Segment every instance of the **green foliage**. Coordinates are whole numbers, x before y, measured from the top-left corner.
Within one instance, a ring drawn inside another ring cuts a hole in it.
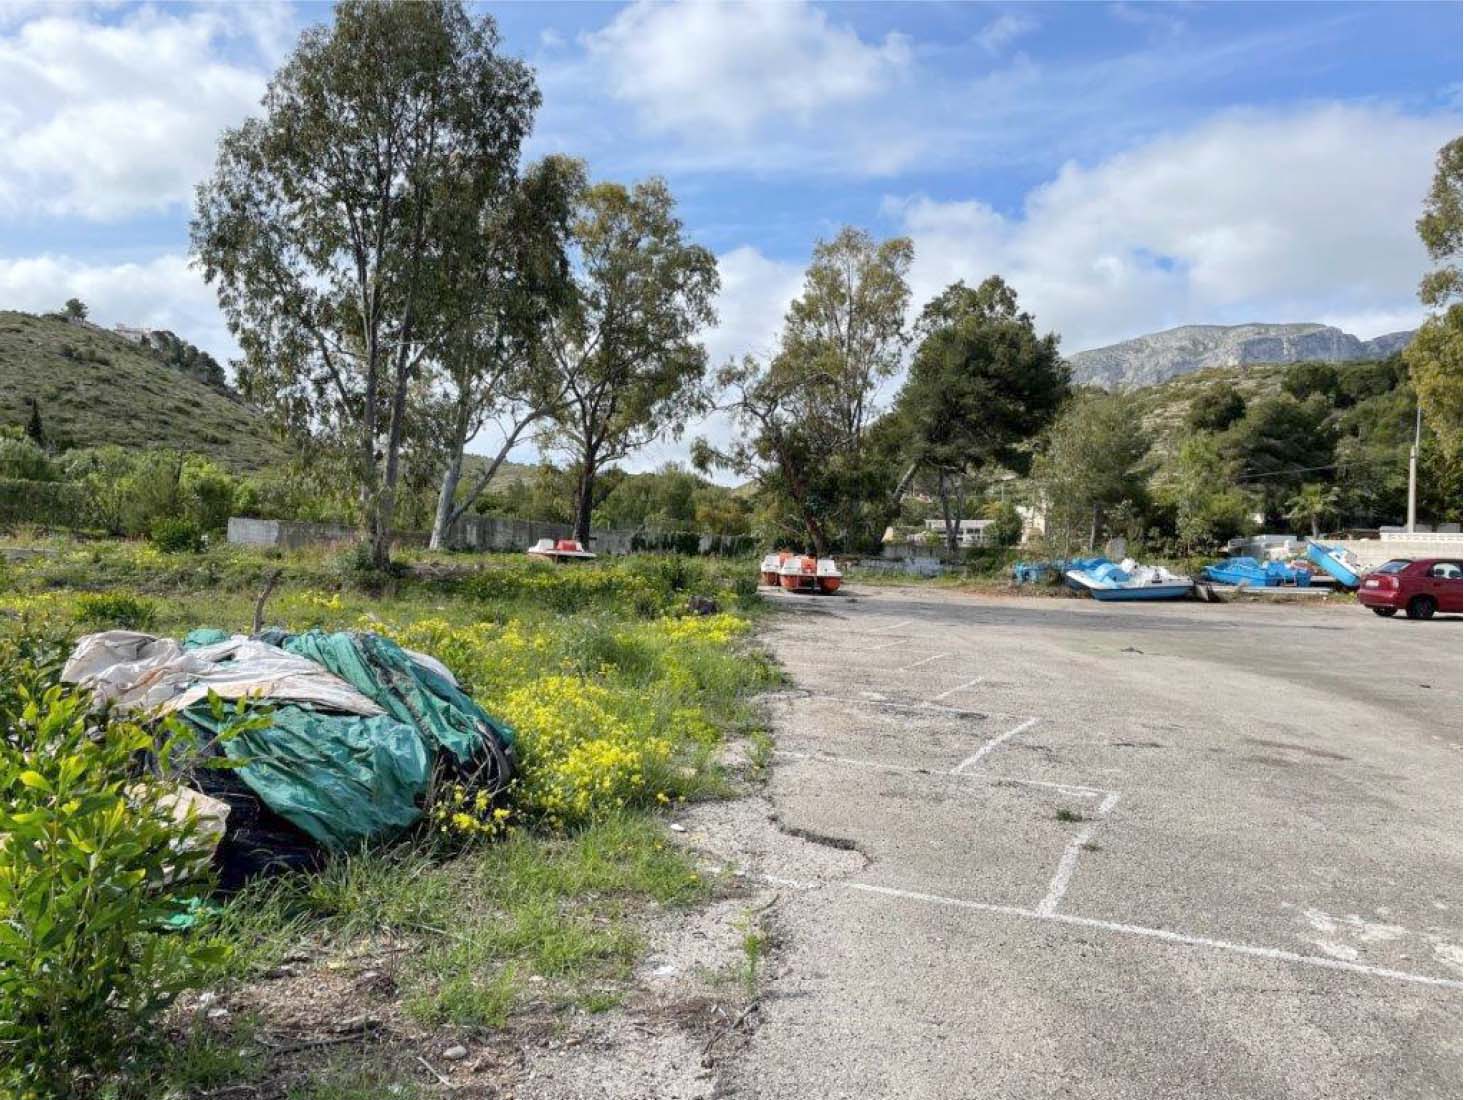
[[[86,625],[97,628],[116,628],[143,631],[151,630],[156,620],[157,606],[153,602],[129,593],[117,591],[83,593],[76,598],[77,620]]]
[[[190,519],[179,517],[163,517],[152,522],[148,537],[153,544],[166,553],[195,553],[203,548],[203,535],[197,524]]]
[[[1023,532],[1023,520],[1015,505],[1007,501],[995,500],[988,502],[984,510],[985,517],[992,521],[985,531],[985,538],[989,545],[998,548],[1014,547],[1020,540]]]
[[[1336,515],[1341,491],[1335,487],[1328,487],[1316,482],[1309,482],[1287,501],[1285,517],[1296,522],[1308,524],[1313,538],[1320,537],[1322,523],[1326,518]]]
[[[554,417],[550,439],[568,454],[576,477],[574,525],[578,539],[587,538],[594,504],[594,482],[601,466],[639,450],[664,433],[678,434],[689,416],[705,407],[706,349],[695,337],[717,320],[714,303],[720,284],[715,257],[706,248],[685,241],[673,198],[664,180],[653,178],[628,187],[608,182],[585,189],[569,235],[576,286],[565,319],[550,332],[553,354],[548,358],[561,369],[566,399]]]
[[[1091,549],[1105,533],[1125,533],[1147,502],[1146,480],[1140,466],[1149,446],[1139,427],[1136,404],[1126,394],[1082,393],[1073,398],[1051,429],[1035,461],[1033,477],[1047,509],[1045,539],[1052,552],[1067,558],[1081,549]]]
[[[0,525],[28,523],[67,528],[89,527],[94,524],[90,496],[83,487],[69,482],[47,481],[30,481],[0,477]]]
[[[1190,404],[1186,422],[1191,429],[1198,431],[1221,431],[1243,416],[1246,410],[1245,397],[1231,384],[1217,384],[1206,387]]]
[[[386,565],[401,473],[427,467],[436,436],[406,363],[457,336],[460,279],[473,270],[482,241],[475,229],[516,181],[520,150],[540,101],[531,68],[501,53],[492,17],[472,19],[457,0],[432,4],[380,4],[351,0],[335,7],[330,23],[308,28],[269,86],[264,113],[221,135],[215,171],[199,188],[191,234],[195,252],[243,351],[239,386],[297,434],[324,436],[353,452],[376,564]],[[391,171],[382,170],[381,150],[391,149]]]
[[[186,737],[177,726],[153,734],[127,722],[97,723],[90,715],[90,696],[52,683],[56,671],[22,663],[5,668],[6,689],[0,707],[0,825],[0,915],[0,1044],[6,1049],[0,1079],[17,1097],[85,1096],[144,1035],[148,1023],[178,993],[222,961],[223,951],[165,931],[164,922],[177,911],[178,901],[203,887],[208,872],[208,846],[198,843],[196,818],[174,816],[173,785],[133,766],[140,752],[167,761]]]
[[[1212,550],[1229,539],[1249,531],[1252,502],[1236,483],[1238,468],[1234,459],[1225,459],[1216,438],[1212,433],[1199,433],[1184,442],[1176,462],[1167,470],[1167,479],[1160,483],[1158,496],[1174,511],[1176,534],[1181,552],[1189,554]]]
[[[1445,311],[1427,319],[1403,354],[1413,386],[1418,395],[1429,427],[1450,447],[1456,450],[1460,447],[1461,417],[1464,411],[1464,335],[1464,311],[1458,302]]]
[[[33,439],[27,438],[0,438],[0,478],[44,482],[57,480],[57,469],[45,452]]]
[[[619,477],[594,512],[594,526],[601,528],[646,529],[661,532],[689,532],[725,535],[742,535],[748,532],[750,512],[747,502],[724,487],[715,485],[675,463],[669,463],[656,472]],[[693,546],[681,552],[696,553]]]
[[[164,363],[208,385],[222,389],[227,382],[223,367],[210,355],[170,331],[156,330],[148,333],[144,338],[145,346],[151,347]]]
[[[1018,309],[1016,292],[994,275],[973,290],[958,281],[925,306],[918,327],[924,334],[894,412],[909,434],[908,455],[920,467],[936,471],[936,489],[943,502],[949,502],[952,481],[961,482],[995,465],[1024,474],[1032,461],[1028,441],[1049,425],[1067,395],[1070,372],[1058,353],[1055,333],[1038,338],[1032,316]],[[963,483],[956,491],[958,500],[966,495]]]
[[[1331,404],[1337,397],[1340,382],[1337,368],[1330,363],[1309,361],[1290,364],[1283,377],[1282,390],[1299,401],[1303,401],[1315,394],[1319,394]]]
[[[63,307],[63,314],[67,317],[76,320],[84,320],[87,316],[89,311],[87,306],[79,299],[74,297],[67,300]]]
[[[1440,149],[1436,161],[1436,173],[1426,200],[1423,214],[1415,225],[1432,261],[1443,261],[1439,268],[1425,276],[1420,285],[1420,298],[1427,305],[1438,307],[1448,305],[1459,297],[1461,286],[1460,254],[1461,250],[1461,213],[1461,175],[1464,171],[1464,139],[1454,138]]]
[[[702,438],[693,444],[693,463],[699,470],[720,467],[756,481],[764,504],[759,524],[765,541],[792,541],[822,554],[834,546],[850,550],[877,546],[885,526],[896,509],[890,447],[882,447],[875,431],[877,389],[897,372],[908,338],[904,321],[910,293],[907,277],[914,250],[907,237],[877,242],[863,231],[847,226],[834,238],[816,244],[801,295],[791,304],[777,354],[766,364],[749,355],[718,373],[719,387],[731,391],[730,407],[741,437],[721,451]]]
[[[1277,396],[1252,402],[1246,413],[1222,435],[1220,451],[1225,458],[1238,464],[1240,480],[1257,487],[1268,519],[1279,517],[1284,502],[1307,481],[1315,479],[1319,470],[1331,465],[1336,435],[1331,416],[1332,409],[1326,397],[1316,393],[1302,402],[1288,396]]]

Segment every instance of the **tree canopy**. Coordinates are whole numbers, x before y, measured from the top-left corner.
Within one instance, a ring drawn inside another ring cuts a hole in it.
[[[924,306],[916,330],[924,334],[894,408],[909,433],[910,458],[919,467],[933,471],[946,522],[948,550],[955,552],[958,514],[951,514],[949,485],[998,465],[1021,475],[1027,472],[1032,457],[1026,443],[1048,425],[1067,395],[1070,371],[1059,355],[1056,334],[1037,335],[1032,315],[1018,309],[1016,292],[998,276],[990,276],[975,290],[958,281]]]
[[[715,298],[721,284],[715,259],[708,249],[685,241],[673,198],[664,181],[654,178],[629,187],[605,182],[584,190],[569,229],[573,283],[568,307],[548,323],[546,357],[564,392],[544,441],[569,455],[578,475],[574,524],[579,538],[587,539],[594,505],[594,483],[600,467],[634,453],[664,433],[678,434],[688,417],[708,404],[703,385],[708,360],[697,334],[716,323]]]
[[[499,55],[497,30],[492,18],[471,19],[456,0],[393,5],[347,0],[336,7],[331,25],[308,28],[267,88],[262,114],[221,135],[216,169],[198,190],[192,231],[193,247],[244,355],[238,379],[245,394],[273,408],[296,432],[326,432],[354,450],[361,507],[376,562],[386,563],[404,447],[414,415],[408,399],[443,342],[450,316],[442,297],[444,271],[458,265],[453,253],[471,238],[459,228],[515,184],[519,151],[540,101],[531,70],[520,61]]]
[[[870,435],[877,418],[878,387],[897,372],[907,340],[905,317],[910,292],[905,280],[913,252],[908,239],[896,238],[877,243],[864,231],[846,227],[835,238],[816,244],[801,294],[789,309],[776,353],[768,362],[749,356],[722,369],[717,380],[739,436],[720,449],[701,438],[693,448],[693,460],[701,470],[716,465],[758,482],[776,533],[797,538],[820,555],[834,545],[850,548],[878,541],[894,501],[886,464],[876,460]]]

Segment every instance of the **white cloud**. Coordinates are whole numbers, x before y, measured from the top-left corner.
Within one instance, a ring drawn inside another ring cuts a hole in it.
[[[240,354],[218,311],[215,295],[183,255],[169,252],[142,263],[93,264],[69,256],[45,255],[0,259],[0,302],[7,308],[36,313],[57,310],[69,297],[78,297],[89,306],[89,319],[107,328],[117,324],[170,330],[209,352],[223,364]]]
[[[248,4],[180,12],[144,6],[111,23],[63,8],[45,8],[0,38],[0,214],[76,216],[107,221],[146,211],[159,211],[189,200],[192,187],[211,165],[220,128],[238,123],[256,107],[265,85],[267,68],[287,47],[293,32],[293,18],[281,7]]]
[[[1039,25],[1037,20],[1029,16],[1005,13],[992,20],[976,35],[976,40],[984,49],[993,54],[1001,53],[1012,41],[1037,29]]]
[[[637,0],[607,26],[583,39],[588,52],[604,65],[611,94],[635,105],[643,122],[654,130],[696,135],[708,129],[744,135],[767,118],[788,119],[807,125],[822,108],[859,102],[885,89],[911,66],[912,52],[905,37],[892,33],[876,44],[863,41],[853,29],[833,23],[823,11],[801,2],[659,4]]]
[[[1179,135],[1161,137],[1088,168],[1069,163],[1049,182],[1028,193],[1021,217],[1007,217],[979,201],[939,202],[918,196],[886,202],[886,209],[916,241],[913,277],[918,302],[959,277],[971,281],[999,272],[1012,283],[1043,328],[1055,328],[1070,352],[1176,324],[1310,320],[1327,317],[1404,327],[1419,316],[1412,294],[1427,261],[1412,226],[1432,173],[1432,157],[1458,121],[1446,117],[1416,118],[1385,107],[1332,105],[1279,114],[1230,113]]]

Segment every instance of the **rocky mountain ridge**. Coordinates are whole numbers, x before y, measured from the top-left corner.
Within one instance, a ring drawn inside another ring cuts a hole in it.
[[[1405,346],[1413,336],[1413,331],[1389,333],[1366,341],[1332,326],[1317,324],[1252,324],[1234,325],[1187,325],[1138,337],[1109,346],[1079,352],[1069,356],[1075,383],[1113,388],[1129,388],[1155,384],[1177,376],[1209,368],[1298,362],[1312,360],[1331,362],[1382,359]]]

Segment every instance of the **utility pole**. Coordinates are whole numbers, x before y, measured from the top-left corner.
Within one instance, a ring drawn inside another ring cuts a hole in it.
[[[1416,532],[1417,469],[1421,437],[1421,401],[1419,401],[1416,408],[1415,437],[1409,453],[1409,469],[1407,519],[1406,529],[1409,534]]]

